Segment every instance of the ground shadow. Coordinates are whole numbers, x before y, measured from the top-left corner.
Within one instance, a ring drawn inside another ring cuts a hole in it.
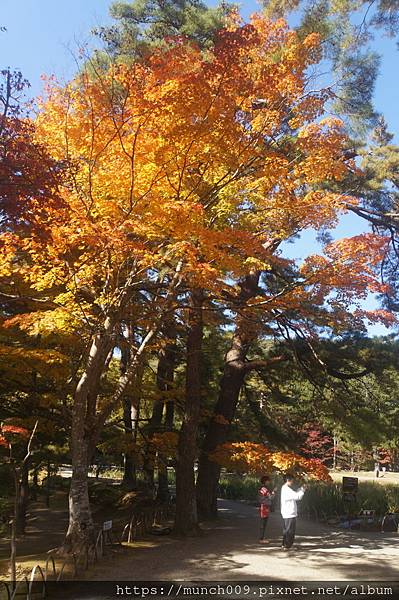
[[[320,580],[394,580],[399,578],[399,558],[398,537],[393,534],[383,534],[370,532],[338,531],[313,521],[298,520],[297,544],[288,554],[281,550],[281,519],[276,513],[271,516],[268,528],[270,542],[264,546],[257,543],[258,521],[256,509],[239,503],[222,500],[221,504],[220,519],[203,525],[203,534],[197,538],[177,539],[171,537],[155,540],[148,535],[138,548],[134,546],[124,550],[122,554],[101,565],[87,575],[88,579],[119,579],[149,580],[235,580]]]

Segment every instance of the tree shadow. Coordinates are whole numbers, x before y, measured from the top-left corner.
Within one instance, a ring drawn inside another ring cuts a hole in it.
[[[81,578],[88,580],[155,580],[242,581],[261,580],[270,581],[379,580],[399,580],[399,551],[397,534],[336,530],[316,522],[299,519],[295,546],[288,552],[283,552],[281,545],[281,516],[273,512],[267,525],[268,545],[259,545],[259,521],[257,508],[240,503],[223,500],[220,504],[220,511],[218,520],[203,523],[201,536],[182,539],[168,536],[161,537],[149,535],[108,555]],[[18,545],[19,558],[34,552],[41,553],[58,545],[63,539],[68,515],[66,510],[53,511],[37,505],[26,536]],[[9,551],[9,541],[5,539],[0,542],[0,552],[6,559]]]
[[[43,501],[33,502],[29,505],[26,531],[25,535],[17,537],[17,547],[18,561],[21,562],[22,557],[45,553],[51,548],[59,545],[63,540],[68,522],[68,515],[67,500],[65,494],[62,502],[57,502],[58,507],[50,506],[50,508],[46,507]],[[10,551],[10,539],[8,534],[0,540],[0,560],[8,559]]]
[[[129,579],[133,573],[135,580],[226,581],[242,580],[290,581],[361,580],[399,580],[399,552],[397,536],[370,532],[337,531],[319,523],[302,520],[298,521],[296,544],[290,552],[283,552],[281,546],[281,517],[275,513],[271,515],[267,529],[270,540],[268,544],[262,545],[258,542],[259,524],[256,508],[234,502],[222,501],[219,520],[202,524],[203,531],[201,537],[178,539],[171,536],[160,539],[146,547],[128,548],[111,564],[101,564],[92,572],[88,573],[86,579]]]

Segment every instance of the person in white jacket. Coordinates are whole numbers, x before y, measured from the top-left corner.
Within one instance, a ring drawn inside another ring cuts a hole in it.
[[[288,550],[293,545],[295,537],[297,512],[297,502],[301,500],[305,492],[305,486],[301,487],[297,492],[292,487],[294,483],[294,476],[290,474],[286,474],[285,479],[285,483],[281,489],[281,513],[283,520],[283,543],[282,543],[284,550]]]

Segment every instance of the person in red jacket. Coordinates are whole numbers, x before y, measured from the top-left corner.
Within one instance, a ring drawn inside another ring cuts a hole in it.
[[[260,479],[261,486],[258,492],[260,517],[261,522],[260,527],[260,543],[265,543],[268,541],[265,537],[265,533],[271,506],[275,495],[275,491],[270,489],[270,485],[271,481],[269,476],[265,475]]]

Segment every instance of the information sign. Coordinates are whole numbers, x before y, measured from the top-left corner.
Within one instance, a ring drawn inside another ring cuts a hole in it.
[[[103,531],[108,531],[112,529],[112,520],[108,521],[103,522]]]

